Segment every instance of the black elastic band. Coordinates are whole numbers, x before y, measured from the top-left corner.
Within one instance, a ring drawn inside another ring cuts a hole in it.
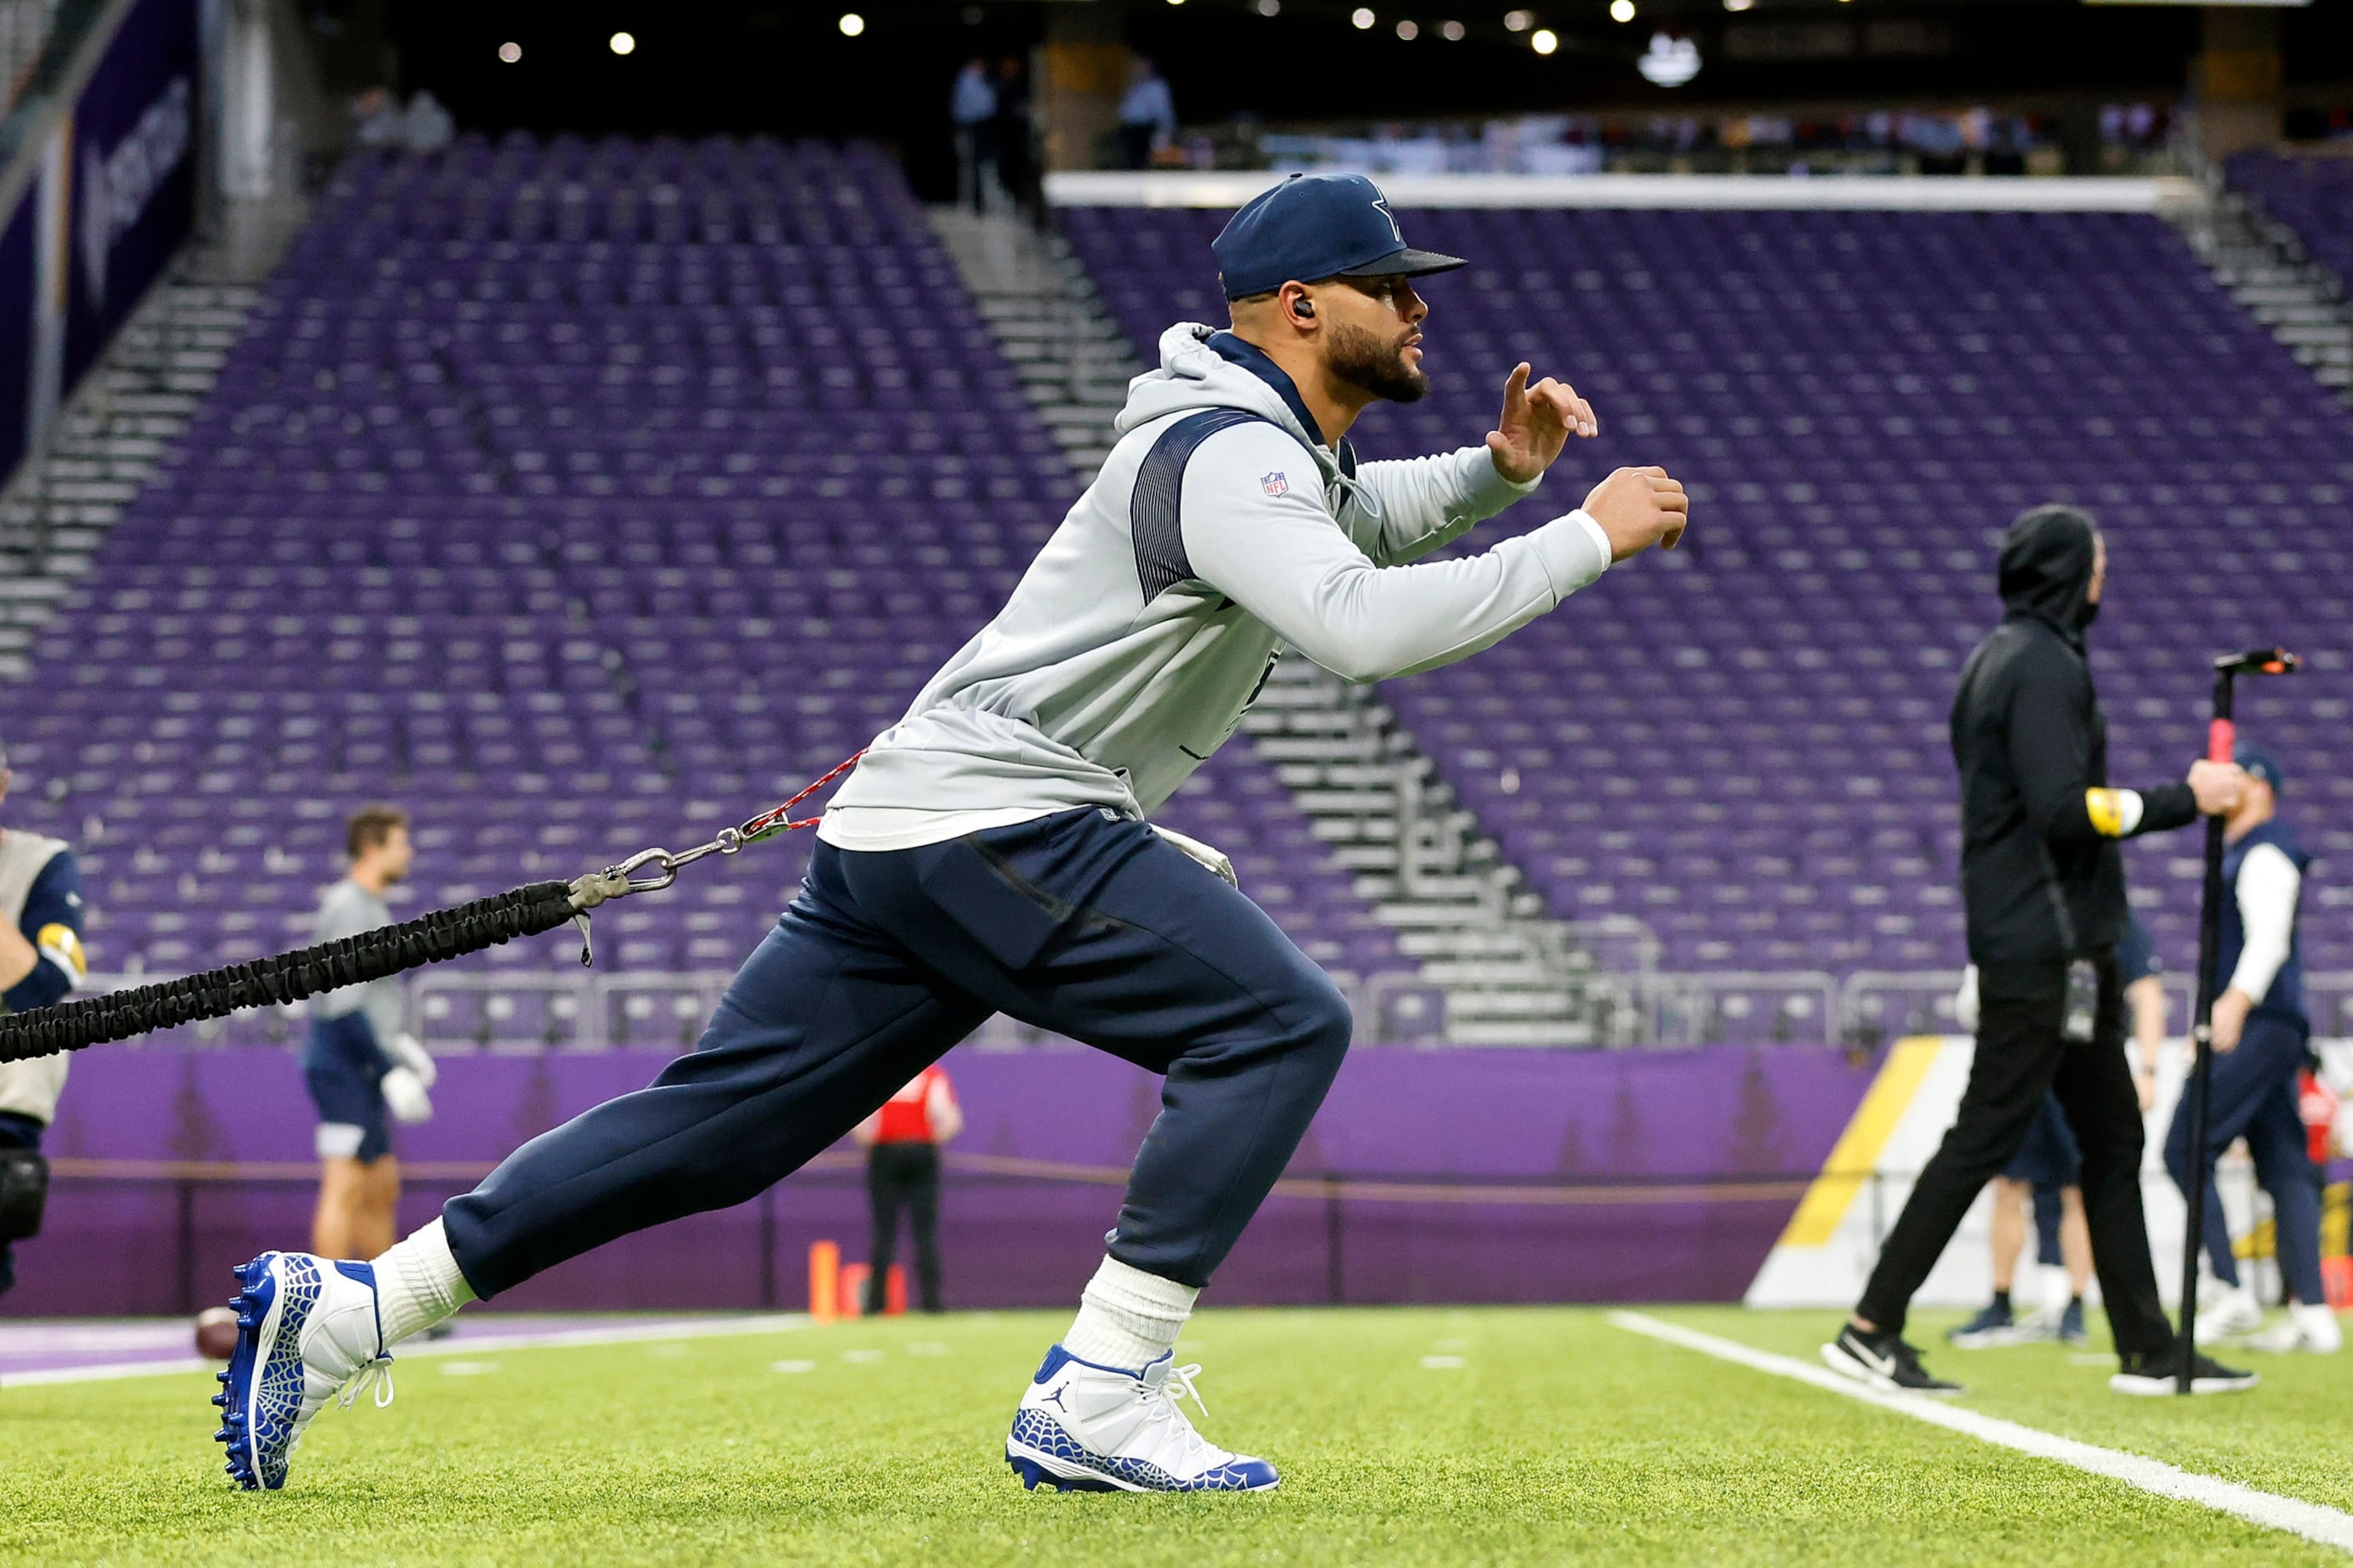
[[[486,949],[509,941],[555,930],[575,915],[569,883],[547,880],[364,933],[277,956],[0,1017],[0,1062],[26,1059],[133,1037],[264,1005],[289,1003]]]

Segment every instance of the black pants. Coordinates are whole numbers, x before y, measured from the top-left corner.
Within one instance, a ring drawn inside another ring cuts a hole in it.
[[[2144,1140],[2136,1091],[2125,1058],[2121,986],[2112,953],[2097,958],[2098,991],[2090,1040],[2069,1040],[2064,1032],[2068,967],[2063,962],[1984,965],[1979,975],[1980,1021],[1974,1062],[1955,1122],[1928,1163],[1887,1238],[1856,1314],[1882,1330],[1901,1331],[1912,1298],[1941,1255],[1978,1193],[2014,1156],[2031,1127],[2045,1092],[2055,1093],[2082,1150],[2081,1186],[2096,1268],[2118,1351],[2160,1352],[2175,1341],[2159,1300],[2143,1212],[2139,1173]]]
[[[46,1124],[15,1112],[0,1112],[0,1149],[39,1150]],[[0,1243],[0,1295],[13,1289],[16,1280],[15,1261],[11,1244]]]
[[[671,1062],[648,1089],[610,1100],[531,1141],[444,1211],[448,1244],[469,1284],[483,1300],[614,1237],[677,1217],[747,1201],[829,1146],[996,1011],[1077,1039],[1165,1076],[1161,1112],[1144,1139],[1107,1251],[1125,1264],[1189,1286],[1205,1286],[1288,1163],[1339,1068],[1349,1043],[1351,1016],[1335,985],[1250,900],[1136,822],[1087,808],[903,851],[850,852],[819,842],[799,896],[737,975],[694,1051]]]
[[[894,1259],[900,1211],[907,1211],[912,1232],[919,1301],[924,1312],[941,1311],[941,1274],[937,1241],[937,1211],[941,1169],[937,1146],[930,1142],[902,1142],[875,1144],[869,1152],[867,1183],[871,1215],[869,1277],[864,1310],[871,1316],[884,1309],[886,1279]]]

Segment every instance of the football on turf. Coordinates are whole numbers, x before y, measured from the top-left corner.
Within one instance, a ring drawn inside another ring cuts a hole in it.
[[[200,1354],[214,1360],[226,1362],[231,1358],[237,1342],[237,1315],[233,1309],[222,1306],[206,1309],[196,1316],[195,1326],[195,1346]]]

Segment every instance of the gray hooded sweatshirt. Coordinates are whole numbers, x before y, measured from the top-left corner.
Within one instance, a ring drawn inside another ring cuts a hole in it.
[[[1610,563],[1607,535],[1579,510],[1473,557],[1409,565],[1535,489],[1504,479],[1483,446],[1428,458],[1354,465],[1353,452],[1324,446],[1287,376],[1248,343],[1203,325],[1180,322],[1161,338],[1162,368],[1134,379],[1112,453],[996,616],[929,681],[900,721],[876,738],[822,818],[820,837],[848,850],[903,849],[1082,806],[1148,816],[1230,735],[1286,645],[1348,680],[1369,681],[1439,667],[1486,647],[1600,576]]]

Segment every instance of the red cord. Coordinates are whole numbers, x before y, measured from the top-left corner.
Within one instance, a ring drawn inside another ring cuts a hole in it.
[[[823,815],[803,819],[792,819],[789,814],[794,807],[854,767],[866,752],[861,749],[806,786],[781,805],[746,822],[740,830],[746,841],[782,832],[818,826]]]

